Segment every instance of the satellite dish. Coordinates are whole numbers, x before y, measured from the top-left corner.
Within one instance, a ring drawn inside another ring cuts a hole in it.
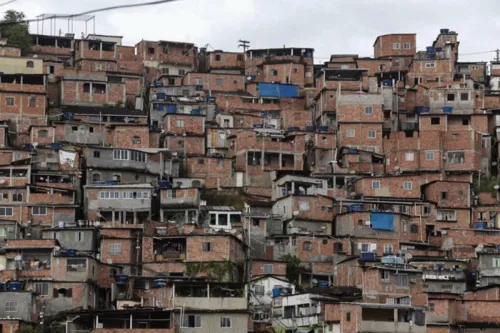
[[[369,220],[365,221],[365,225],[369,226],[370,224],[371,226],[371,222],[372,221]]]
[[[100,226],[100,222],[99,221],[95,221],[94,224],[97,228],[98,227]]]
[[[405,260],[407,261],[411,260],[413,256],[412,255],[411,253],[406,253],[404,256]]]
[[[0,271],[1,271],[5,270],[5,266],[4,265],[0,265]]]
[[[58,246],[57,245],[54,249],[57,251],[59,251],[61,248]]]
[[[112,259],[107,259],[107,263],[109,264],[113,264],[113,263]]]
[[[4,184],[6,182],[5,179],[0,179],[0,184]]]
[[[293,214],[293,216],[298,216],[299,215],[299,211],[294,211]]]
[[[37,142],[33,142],[32,145],[36,150],[36,147],[40,144]]]

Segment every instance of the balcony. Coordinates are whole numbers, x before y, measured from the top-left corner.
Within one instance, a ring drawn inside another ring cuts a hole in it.
[[[367,320],[363,320],[361,323],[361,328],[360,332],[378,332],[382,333],[391,332],[397,332],[426,333],[426,326],[419,326],[414,324],[410,326],[410,323],[404,322],[377,321]]]
[[[400,122],[400,129],[404,131],[417,131],[419,128],[419,124],[415,122]]]
[[[175,285],[175,296],[173,300],[173,306],[182,306],[188,308],[195,308],[201,310],[228,310],[247,309],[247,299],[245,295],[244,288],[236,289],[233,286],[225,288],[214,284],[215,285]]]

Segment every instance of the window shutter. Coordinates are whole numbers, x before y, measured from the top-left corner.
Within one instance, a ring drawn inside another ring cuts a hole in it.
[[[53,297],[56,298],[58,297],[58,292],[57,288],[53,288]]]
[[[68,288],[67,291],[66,296],[68,297],[72,297],[72,288]]]

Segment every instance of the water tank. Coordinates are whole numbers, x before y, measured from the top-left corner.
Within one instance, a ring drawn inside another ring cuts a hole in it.
[[[106,183],[108,185],[118,185],[118,180],[107,180]]]
[[[363,208],[363,204],[352,204],[347,206],[347,211],[350,212],[360,212],[364,210]]]
[[[164,180],[160,180],[159,182],[158,180],[158,186],[161,188],[170,188],[170,185],[168,181]]]
[[[275,297],[279,297],[281,292],[280,288],[273,288],[272,291],[272,296]]]
[[[201,115],[201,113],[200,109],[192,109],[191,112],[191,114],[196,115]]]
[[[298,127],[294,126],[290,126],[289,128],[288,126],[288,131],[298,131],[301,129]]]
[[[167,281],[164,279],[157,279],[152,281],[153,288],[159,288],[163,287],[167,285]]]
[[[307,126],[306,129],[307,132],[315,132],[315,126]]]
[[[453,109],[453,107],[451,106],[443,106],[442,109],[443,112],[446,113],[452,113]]]
[[[328,281],[319,281],[319,287],[322,288],[328,288],[329,284]]]
[[[487,222],[481,221],[477,221],[475,224],[475,228],[478,229],[486,229],[487,227]]]
[[[440,34],[448,34],[449,33],[449,29],[445,28],[441,29],[440,30]]]
[[[64,221],[63,221],[59,221],[58,223],[58,227],[62,229],[63,227],[64,229],[65,223]]]
[[[13,282],[8,283],[7,288],[8,291],[19,291],[23,290],[23,283],[15,281],[11,281]]]
[[[415,112],[420,114],[423,113],[428,113],[430,112],[430,108],[428,107],[420,106],[416,106],[415,108]]]
[[[360,254],[362,255],[360,256],[361,260],[366,261],[375,261],[376,259],[376,253],[370,252],[365,252]]]
[[[328,132],[328,126],[318,126],[318,132]]]
[[[260,128],[258,129],[263,128],[263,124],[253,124],[253,128]]]
[[[165,100],[167,96],[166,93],[161,92],[157,92],[156,94],[156,98],[159,100]]]
[[[120,284],[127,283],[128,281],[128,277],[127,275],[119,274],[120,275],[115,275],[115,277],[114,277],[116,282]]]
[[[51,142],[51,148],[55,150],[60,150],[62,149],[62,145],[61,144],[57,142],[53,142],[52,144]]]
[[[5,291],[5,287],[6,287],[5,283],[1,282],[0,283],[0,291]]]

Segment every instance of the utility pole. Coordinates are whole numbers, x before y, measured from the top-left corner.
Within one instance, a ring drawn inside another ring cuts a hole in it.
[[[241,38],[239,41],[240,45],[239,43],[238,47],[242,47],[243,48],[243,52],[246,53],[246,51],[250,46],[250,41],[245,40],[241,40]]]
[[[496,56],[495,61],[499,62],[500,60],[500,49],[497,48],[495,51],[496,52]]]

